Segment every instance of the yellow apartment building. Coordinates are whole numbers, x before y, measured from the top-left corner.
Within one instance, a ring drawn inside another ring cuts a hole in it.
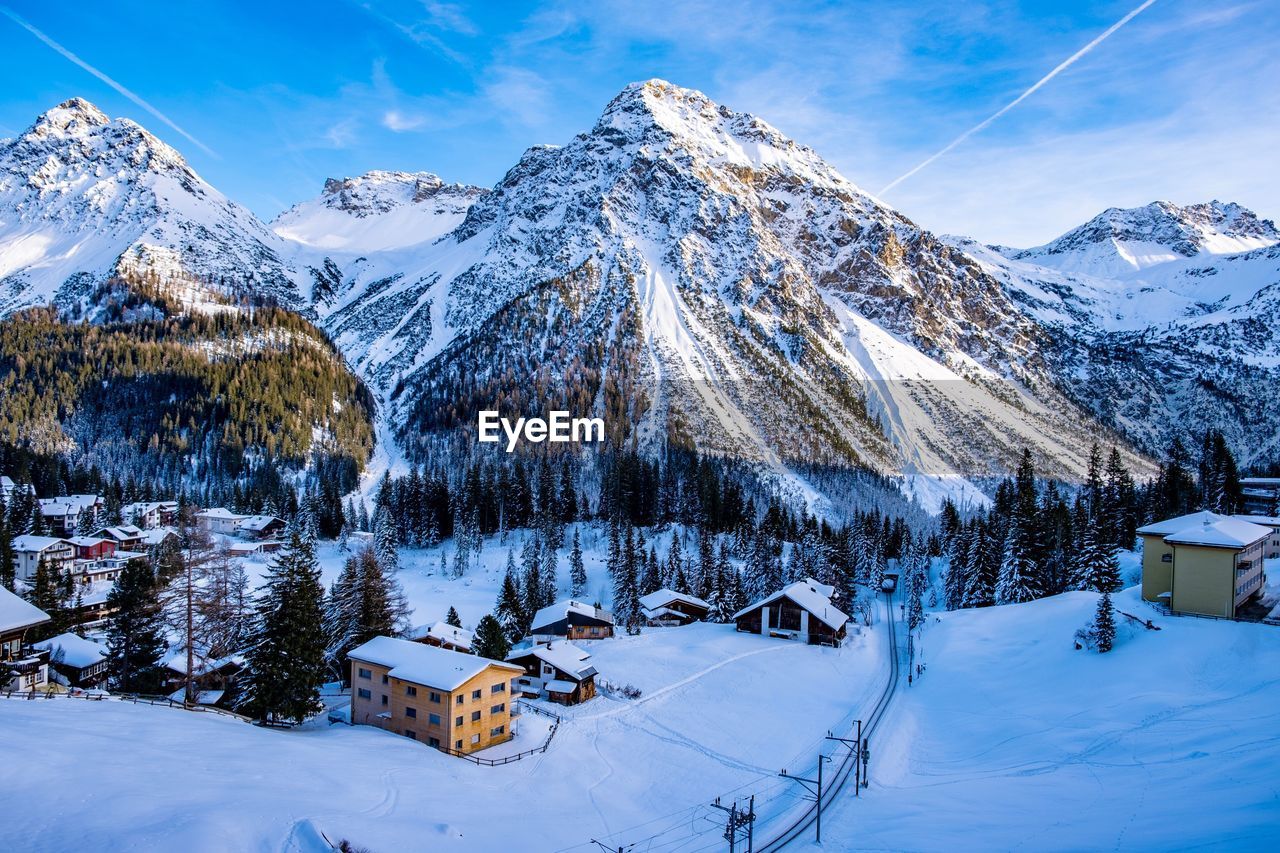
[[[448,752],[471,753],[511,739],[512,680],[525,672],[516,665],[402,639],[376,636],[349,653],[352,672],[351,724],[374,725]]]
[[[1260,593],[1265,585],[1264,559],[1269,557],[1278,532],[1271,527],[1247,520],[1203,511],[1143,526],[1137,531],[1143,542],[1143,567],[1142,592],[1144,599],[1164,603],[1173,611],[1234,618],[1245,604]]]

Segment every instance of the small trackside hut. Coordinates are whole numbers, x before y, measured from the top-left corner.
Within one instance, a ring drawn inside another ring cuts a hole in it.
[[[832,604],[835,588],[806,577],[737,612],[733,617],[738,631],[795,640],[812,645],[840,646],[846,635],[848,616]]]

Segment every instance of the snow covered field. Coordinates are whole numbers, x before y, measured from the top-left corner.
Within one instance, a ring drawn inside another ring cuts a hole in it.
[[[880,622],[836,650],[805,647],[702,624],[583,644],[603,679],[641,688],[638,701],[602,696],[569,710],[548,752],[501,768],[478,767],[376,729],[313,722],[294,731],[261,730],[228,718],[114,702],[0,700],[0,782],[7,794],[0,850],[321,851],[321,833],[381,852],[415,849],[589,851],[592,838],[641,850],[720,849],[724,816],[708,803],[755,793],[761,816],[757,838],[770,837],[784,814],[803,806],[799,787],[776,776],[780,768],[809,774],[827,729],[840,731],[873,703],[886,675],[885,634]],[[933,615],[919,648],[928,666],[921,681],[901,691],[873,745],[871,789],[858,801],[844,795],[824,816],[824,849],[1272,849],[1280,819],[1280,627],[1159,616],[1130,589],[1115,598],[1119,610],[1155,620],[1161,631],[1122,626],[1116,651],[1104,656],[1072,649],[1072,633],[1091,619],[1096,596],[1078,592],[1026,604]],[[440,576],[440,548],[403,553],[401,576],[419,624],[436,621],[453,605],[469,626],[491,608],[508,547],[489,541],[481,568],[458,580]],[[591,597],[608,600],[600,539],[582,527]],[[511,752],[542,742],[547,721],[526,714]],[[344,554],[328,543],[320,549],[327,582],[335,575]],[[1134,554],[1122,560],[1128,582],[1136,575]]]
[[[865,629],[837,651],[736,633],[731,626],[699,624],[681,628],[649,629],[639,636],[583,643],[604,680],[635,685],[644,692],[635,702],[600,696],[568,712],[548,752],[504,767],[479,767],[380,730],[314,722],[294,731],[261,730],[229,718],[116,702],[0,700],[0,728],[23,736],[0,740],[0,783],[7,792],[8,816],[0,825],[0,849],[59,851],[89,848],[198,851],[315,849],[316,829],[378,852],[426,848],[447,840],[457,850],[558,850],[609,837],[620,845],[668,829],[668,836],[719,836],[711,800],[728,792],[774,790],[773,810],[785,810],[798,804],[775,777],[779,768],[808,769],[828,729],[840,729],[883,684],[885,664],[880,627]],[[453,604],[468,625],[491,609],[507,550],[489,545],[485,550],[486,569],[457,580],[438,576],[439,549],[403,554],[401,577],[420,624],[435,621]],[[592,593],[605,582],[601,557],[594,548],[586,555]],[[520,722],[535,729],[521,734],[521,750],[540,743],[547,727],[539,721]],[[342,554],[328,545],[321,549],[327,583],[336,573]],[[567,559],[560,579],[567,584]]]
[[[1280,822],[1280,627],[1161,616],[1141,601],[1136,587],[1116,596],[1117,609],[1154,621],[1162,631],[1121,628],[1121,643],[1107,656],[1073,650],[1072,633],[1091,619],[1097,595],[1076,592],[1027,604],[945,614],[927,630],[923,645],[929,665],[922,680],[899,695],[873,759],[871,794],[852,804],[845,801],[829,813],[824,849],[1168,850],[1173,849],[1275,850]]]

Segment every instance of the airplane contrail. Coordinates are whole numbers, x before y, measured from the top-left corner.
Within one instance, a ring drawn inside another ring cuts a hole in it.
[[[1009,103],[983,121],[963,133],[943,148],[882,188],[877,195],[883,195],[955,148],[973,135],[983,130],[1087,54],[1131,20],[1156,2],[1156,0],[1146,0],[1051,71]]]
[[[86,62],[6,7],[0,6],[0,12],[36,37],[46,45],[91,74],[151,114],[212,157],[219,159],[219,155],[182,128],[152,105],[99,70]]]

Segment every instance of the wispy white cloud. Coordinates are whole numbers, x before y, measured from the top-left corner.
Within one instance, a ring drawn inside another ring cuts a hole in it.
[[[425,115],[409,114],[397,109],[390,109],[383,114],[382,125],[393,132],[407,132],[422,128],[426,123]]]
[[[177,124],[167,116],[138,95],[131,91],[54,40],[8,8],[0,5],[0,12],[62,56],[91,74],[134,103],[151,114],[211,157],[218,158],[217,153]]]
[[[357,123],[355,119],[349,117],[332,123],[325,128],[321,134],[326,147],[337,149],[343,149],[350,148],[357,138]]]
[[[441,19],[442,9],[452,10],[457,8],[438,4],[425,4],[437,7],[436,16],[432,16],[430,8],[426,19],[406,24],[383,12],[371,3],[357,3],[359,7],[372,17],[390,28],[418,47],[442,56],[463,67],[470,67],[472,63],[467,55],[449,45],[441,36],[439,22],[443,20],[452,22],[453,26],[448,28],[456,32],[465,34],[466,30],[457,29],[457,25],[462,22],[469,24],[459,11],[446,14]]]
[[[962,133],[943,148],[883,187],[878,193],[882,196],[904,181],[916,174],[954,149],[975,134],[980,132],[1014,108],[1082,58],[1144,10],[1154,4],[1157,0],[1147,0],[1132,10],[1114,24],[1067,59],[1062,62],[1013,100],[983,121]]]
[[[509,119],[529,127],[537,127],[545,125],[551,112],[552,103],[551,90],[546,80],[536,73],[527,69],[508,67],[499,67],[491,70],[489,80],[483,86],[484,95],[498,112],[499,119]]]

